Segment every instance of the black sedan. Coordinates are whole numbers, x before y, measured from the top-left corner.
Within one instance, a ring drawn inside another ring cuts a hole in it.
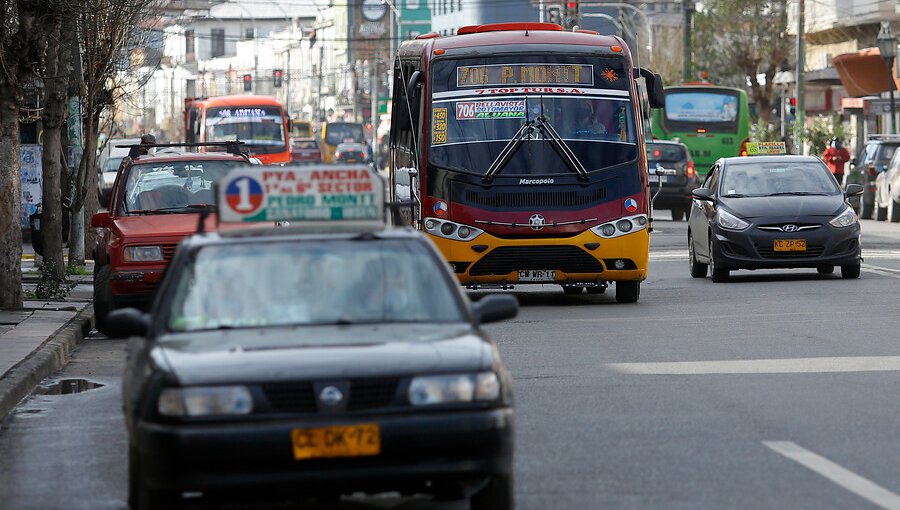
[[[831,274],[836,266],[840,266],[843,278],[858,278],[860,273],[860,228],[857,216],[847,202],[847,198],[861,194],[862,186],[852,184],[844,193],[821,159],[810,156],[757,156],[724,158],[717,161],[700,188],[693,191],[694,200],[689,219],[688,244],[691,276],[705,278],[708,269],[714,282],[726,281],[731,271],[741,269],[787,268],[816,268],[820,274]]]
[[[426,238],[411,230],[386,229],[335,234],[209,233],[190,238],[181,245],[167,272],[150,315],[131,309],[118,310],[107,316],[111,337],[131,337],[123,395],[129,439],[129,501],[132,508],[176,508],[186,495],[215,503],[262,496],[284,501],[313,497],[335,502],[343,493],[368,492],[434,493],[443,498],[469,498],[472,509],[513,509],[513,411],[510,376],[502,364],[495,344],[482,332],[481,324],[513,317],[518,310],[514,296],[487,296],[472,305],[437,251]]]

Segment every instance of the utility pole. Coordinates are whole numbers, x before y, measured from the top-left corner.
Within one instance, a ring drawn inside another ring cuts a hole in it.
[[[285,86],[285,103],[286,113],[289,120],[291,117],[291,45],[289,42],[287,50],[286,68],[287,72]]]
[[[805,115],[804,86],[803,73],[805,66],[805,44],[804,40],[805,10],[805,0],[798,0],[797,35],[797,56],[796,75],[795,79],[796,87],[795,95],[797,104],[797,108],[795,124],[798,128],[802,128],[805,124]],[[794,136],[794,145],[799,149],[799,153],[803,154],[803,143],[798,143],[797,134],[795,131]]]
[[[683,81],[688,82],[693,81],[692,74],[692,16],[694,8],[694,0],[683,0],[682,6],[683,8]]]
[[[378,147],[377,139],[378,119],[379,115],[378,108],[379,101],[378,100],[379,93],[378,92],[379,85],[378,74],[378,61],[376,57],[371,62],[370,79],[371,113],[372,137],[372,141],[371,145],[372,151],[372,159],[377,171],[378,169],[377,165]]]
[[[322,116],[322,99],[321,94],[323,76],[324,58],[324,47],[320,45],[320,56],[318,64],[318,71],[317,110],[316,114],[317,116],[317,120],[321,120]]]

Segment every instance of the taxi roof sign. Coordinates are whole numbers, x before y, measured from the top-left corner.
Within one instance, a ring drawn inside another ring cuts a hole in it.
[[[781,141],[782,142],[748,142],[746,145],[746,151],[748,156],[759,155],[786,155],[786,149],[785,142]]]
[[[379,176],[365,165],[317,165],[311,166],[261,167],[238,167],[228,173],[218,184],[217,197],[218,218],[221,223],[295,222],[308,223],[384,223],[384,187]]]

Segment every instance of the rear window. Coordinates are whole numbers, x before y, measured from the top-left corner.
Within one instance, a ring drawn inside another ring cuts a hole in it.
[[[647,157],[649,161],[656,161],[675,162],[684,161],[686,158],[686,154],[684,148],[676,145],[660,144],[647,144]]]
[[[877,155],[877,161],[886,163],[890,161],[897,149],[898,145],[882,143],[880,145],[880,149]]]
[[[301,141],[299,142],[294,142],[292,146],[296,149],[318,149],[317,145],[315,141]]]

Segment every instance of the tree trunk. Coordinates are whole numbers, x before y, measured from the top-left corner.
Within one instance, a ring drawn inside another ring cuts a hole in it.
[[[0,248],[0,304],[0,308],[22,308],[21,264],[22,244],[22,235],[20,223],[21,213],[21,173],[20,134],[18,118],[19,103],[15,84],[0,76]]]
[[[49,41],[47,48],[44,84],[44,107],[42,116],[43,130],[42,170],[43,176],[42,211],[42,236],[44,252],[44,263],[52,269],[54,278],[61,281],[65,276],[65,268],[63,256],[62,224],[62,191],[60,187],[60,180],[62,165],[60,148],[61,142],[61,129],[65,122],[66,76],[59,76],[64,66],[60,66],[60,45],[55,42],[59,40],[59,24],[48,33]]]
[[[82,171],[86,171],[85,188],[85,193],[83,201],[83,206],[85,222],[84,238],[85,256],[93,258],[93,250],[96,244],[97,236],[96,230],[90,226],[91,217],[98,211],[100,205],[97,186],[98,174],[93,170],[97,167],[95,146],[97,147],[99,128],[99,113],[97,116],[85,115],[83,119],[84,125],[84,151],[81,162]]]

